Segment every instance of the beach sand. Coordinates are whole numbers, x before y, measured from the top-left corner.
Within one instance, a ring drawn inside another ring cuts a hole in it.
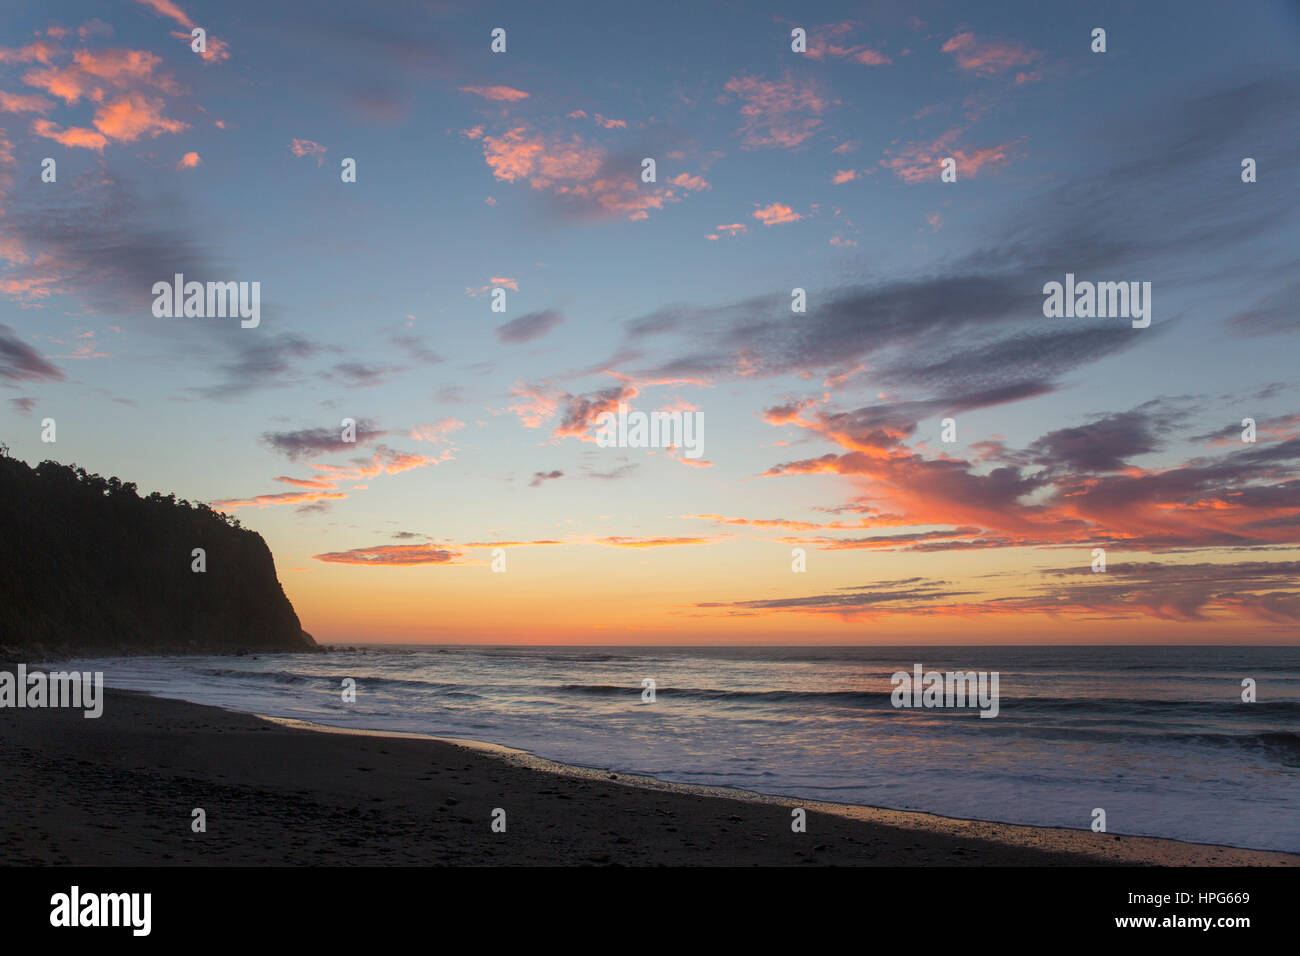
[[[833,865],[1300,865],[1300,856],[1074,830],[1008,825],[686,786],[569,767],[503,748],[422,737],[330,730],[122,691],[108,691],[104,715],[93,721],[72,710],[0,710],[0,860],[2,865],[751,865],[784,866]],[[791,810],[807,809],[807,833],[791,832]],[[205,809],[207,832],[191,832],[192,809]],[[506,833],[491,832],[492,812],[506,809]]]

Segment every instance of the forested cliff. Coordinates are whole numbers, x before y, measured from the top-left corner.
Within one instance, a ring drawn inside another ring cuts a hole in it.
[[[17,459],[5,457],[0,448],[0,657],[35,659],[65,655],[164,653],[235,653],[243,651],[299,651],[315,649],[278,581],[272,555],[261,536],[211,508],[155,493],[140,498],[134,484],[87,473],[82,469],[46,460],[34,468]],[[202,549],[203,571],[196,571],[195,549]]]

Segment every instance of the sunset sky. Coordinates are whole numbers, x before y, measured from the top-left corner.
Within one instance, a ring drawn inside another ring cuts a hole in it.
[[[49,457],[228,511],[265,537],[302,624],[321,641],[534,642],[1292,643],[1300,617],[1300,423],[1298,388],[1300,21],[1293,3],[521,3],[17,0],[8,4],[0,41],[0,441],[31,464]],[[594,421],[621,402],[636,410],[698,410],[705,426],[700,460],[667,449],[598,447]],[[153,283],[185,279],[261,282],[261,322],[153,316]],[[1115,318],[1044,318],[1043,285],[1081,280],[1152,283],[1151,327]],[[356,444],[340,441],[343,418],[359,422]],[[943,158],[956,159],[957,182],[939,181]],[[793,288],[807,290],[807,312],[791,312]],[[807,52],[791,51],[793,28],[807,30]],[[192,28],[207,30],[206,52],[191,50]],[[644,157],[656,159],[657,182],[641,181]],[[42,443],[42,420],[56,420],[57,442]],[[1095,27],[1106,29],[1106,53],[1091,52]],[[956,420],[956,442],[941,441],[942,419]],[[489,49],[495,27],[506,30],[506,52]],[[506,312],[492,312],[492,289],[506,290]],[[506,573],[492,571],[492,548],[504,548]],[[1256,442],[1242,442],[1242,419],[1256,421]],[[44,158],[56,160],[56,182],[41,181]]]

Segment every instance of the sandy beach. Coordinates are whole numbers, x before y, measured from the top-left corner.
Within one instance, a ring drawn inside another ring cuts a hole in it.
[[[560,765],[504,748],[414,736],[331,730],[127,692],[109,691],[104,717],[91,721],[70,710],[6,710],[0,714],[0,863],[7,865],[779,865],[1152,865],[1295,866],[1300,856],[1074,830],[1005,825],[683,786]],[[807,833],[791,832],[791,810],[807,809]],[[193,809],[206,812],[207,832],[191,831]],[[492,832],[495,808],[506,810],[506,833]]]

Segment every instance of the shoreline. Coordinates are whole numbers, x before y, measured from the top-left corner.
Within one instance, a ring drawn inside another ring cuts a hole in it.
[[[0,865],[800,865],[1040,866],[1044,865],[1299,866],[1299,854],[1060,828],[965,820],[923,813],[782,797],[577,767],[487,742],[408,733],[337,728],[284,718],[273,718],[131,691],[107,690],[104,717],[86,721],[78,711],[39,709],[0,713],[0,809]],[[807,832],[792,833],[790,811],[801,806],[807,813]],[[195,808],[204,809],[208,830],[196,834],[190,822]],[[496,810],[506,810],[506,832],[492,831]]]
[[[1012,832],[1023,840],[1041,832],[1082,835],[1104,841],[1106,838],[1180,845],[1196,851],[1233,851],[1248,854],[1264,854],[1295,858],[1291,865],[1300,866],[1300,853],[1260,849],[1118,833],[1094,834],[1087,829],[951,817],[927,811],[894,809],[869,805],[838,803],[746,790],[742,788],[668,781],[651,775],[620,773],[613,776],[621,785],[632,788],[680,793],[692,796],[790,808],[801,807],[809,811],[908,829],[916,829],[956,835],[981,829]],[[560,762],[513,747],[475,739],[444,737],[424,733],[335,727],[299,719],[252,714],[257,717],[286,727],[314,732],[367,737],[428,740],[459,747],[515,763],[526,768],[563,777],[599,781],[611,778],[611,771]],[[1207,865],[1199,862],[1181,865]]]

